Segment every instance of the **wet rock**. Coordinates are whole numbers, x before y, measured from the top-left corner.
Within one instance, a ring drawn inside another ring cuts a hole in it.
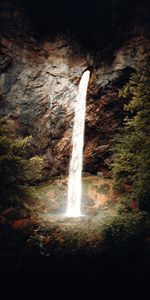
[[[112,178],[112,174],[113,176],[112,171],[106,170],[105,170],[103,172],[103,177],[106,179]]]
[[[32,152],[39,155],[44,158],[43,172],[44,176],[68,173],[71,150],[71,144],[74,110],[79,81],[83,72],[89,65],[92,62],[93,69],[88,88],[85,130],[84,165],[84,171],[95,174],[102,169],[107,169],[107,165],[108,160],[111,156],[110,149],[113,143],[113,138],[118,128],[122,126],[124,115],[123,111],[124,99],[118,97],[118,91],[128,80],[130,75],[142,66],[146,65],[149,54],[149,42],[146,36],[141,32],[135,34],[131,33],[127,39],[111,51],[112,55],[111,60],[108,58],[101,60],[97,64],[97,57],[102,57],[98,52],[92,57],[84,54],[79,47],[78,43],[64,36],[52,40],[42,41],[38,44],[32,36],[27,40],[26,35],[30,30],[30,21],[26,22],[24,18],[24,11],[15,11],[12,17],[8,7],[4,7],[5,14],[2,14],[2,37],[0,41],[1,52],[0,53],[0,81],[1,115],[8,115],[14,122],[13,127],[17,134],[25,136],[31,134],[33,137],[33,147]],[[16,39],[10,38],[12,34],[12,30],[16,31]],[[22,41],[18,40],[22,30]],[[13,21],[10,26],[11,17]]]
[[[103,172],[97,172],[97,177],[103,178],[104,176],[103,177]]]
[[[27,228],[29,227],[27,226],[31,226],[33,219],[31,218],[23,218],[25,219],[20,219],[13,221],[11,225],[12,229],[17,230],[23,230]]]
[[[6,53],[0,52],[0,73],[5,72],[9,67],[12,61],[11,57],[7,55],[4,54]]]
[[[82,176],[85,177],[87,177],[91,175],[89,172],[82,172]]]

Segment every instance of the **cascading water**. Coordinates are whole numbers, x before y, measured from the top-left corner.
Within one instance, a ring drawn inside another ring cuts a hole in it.
[[[67,215],[71,217],[77,217],[81,215],[81,178],[82,172],[83,156],[84,134],[85,121],[86,103],[86,97],[88,84],[90,76],[90,71],[86,70],[83,74],[80,81],[75,110],[74,123],[73,129],[72,144],[73,144],[72,155],[70,162],[69,176],[68,183],[68,202]]]

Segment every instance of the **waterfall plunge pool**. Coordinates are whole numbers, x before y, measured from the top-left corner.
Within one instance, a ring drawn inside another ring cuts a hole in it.
[[[111,179],[100,178],[91,174],[90,176],[82,177],[82,183],[81,206],[81,214],[78,219],[92,216],[96,216],[98,213],[102,216],[109,215],[113,212],[113,207],[116,202],[116,194],[113,188],[113,183]],[[62,178],[51,179],[45,184],[33,189],[33,197],[36,199],[34,204],[31,206],[32,211],[39,215],[40,217],[52,219],[61,218],[66,218],[68,187],[68,177],[60,177]],[[68,217],[69,219],[74,217]]]

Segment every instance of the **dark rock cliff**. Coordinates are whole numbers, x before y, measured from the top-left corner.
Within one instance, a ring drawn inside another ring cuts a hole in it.
[[[88,89],[85,131],[84,164],[84,171],[95,173],[99,171],[106,171],[111,159],[111,154],[110,150],[113,142],[114,135],[122,125],[124,114],[123,110],[124,100],[118,97],[119,89],[125,84],[131,74],[147,64],[150,53],[148,33],[148,26],[138,21],[132,23],[125,35],[123,31],[123,38],[118,39],[118,44],[113,45],[113,35],[108,43],[104,40],[104,47],[99,45],[96,50],[91,51],[83,48],[78,41],[66,33],[62,33],[53,38],[49,37],[40,41],[34,37],[32,24],[26,14],[23,7],[11,5],[10,1],[6,2],[2,1],[0,13],[1,23],[0,56],[0,112],[2,116],[7,115],[11,118],[12,130],[15,130],[18,135],[26,136],[30,133],[33,137],[32,151],[44,158],[44,173],[51,175],[59,174],[68,172],[69,158],[71,150],[71,141],[74,107],[79,83],[82,73],[90,64],[93,68]]]

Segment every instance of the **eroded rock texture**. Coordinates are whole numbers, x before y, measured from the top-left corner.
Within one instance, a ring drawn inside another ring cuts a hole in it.
[[[66,36],[60,36],[52,40],[48,38],[46,42],[37,42],[34,38],[26,39],[26,36],[11,38],[11,34],[5,34],[9,31],[9,27],[1,36],[0,45],[0,108],[1,115],[8,115],[12,120],[12,126],[18,135],[26,136],[30,133],[33,137],[33,152],[43,157],[44,161],[44,175],[54,175],[68,172],[69,158],[71,150],[71,140],[73,120],[73,115],[79,81],[83,72],[89,65],[93,64],[93,69],[88,89],[85,131],[84,166],[84,171],[95,173],[99,171],[106,171],[111,159],[111,154],[110,150],[114,135],[122,124],[124,115],[123,110],[124,100],[118,97],[118,91],[128,79],[131,74],[146,64],[149,56],[149,42],[142,29],[140,32],[136,26],[125,40],[118,48],[112,49],[112,56],[102,60],[100,53],[90,55],[81,49],[77,43]],[[17,31],[20,32],[22,23]],[[24,32],[30,29],[25,27]],[[18,16],[17,12],[12,17]],[[6,14],[5,19],[6,18],[10,17]]]

